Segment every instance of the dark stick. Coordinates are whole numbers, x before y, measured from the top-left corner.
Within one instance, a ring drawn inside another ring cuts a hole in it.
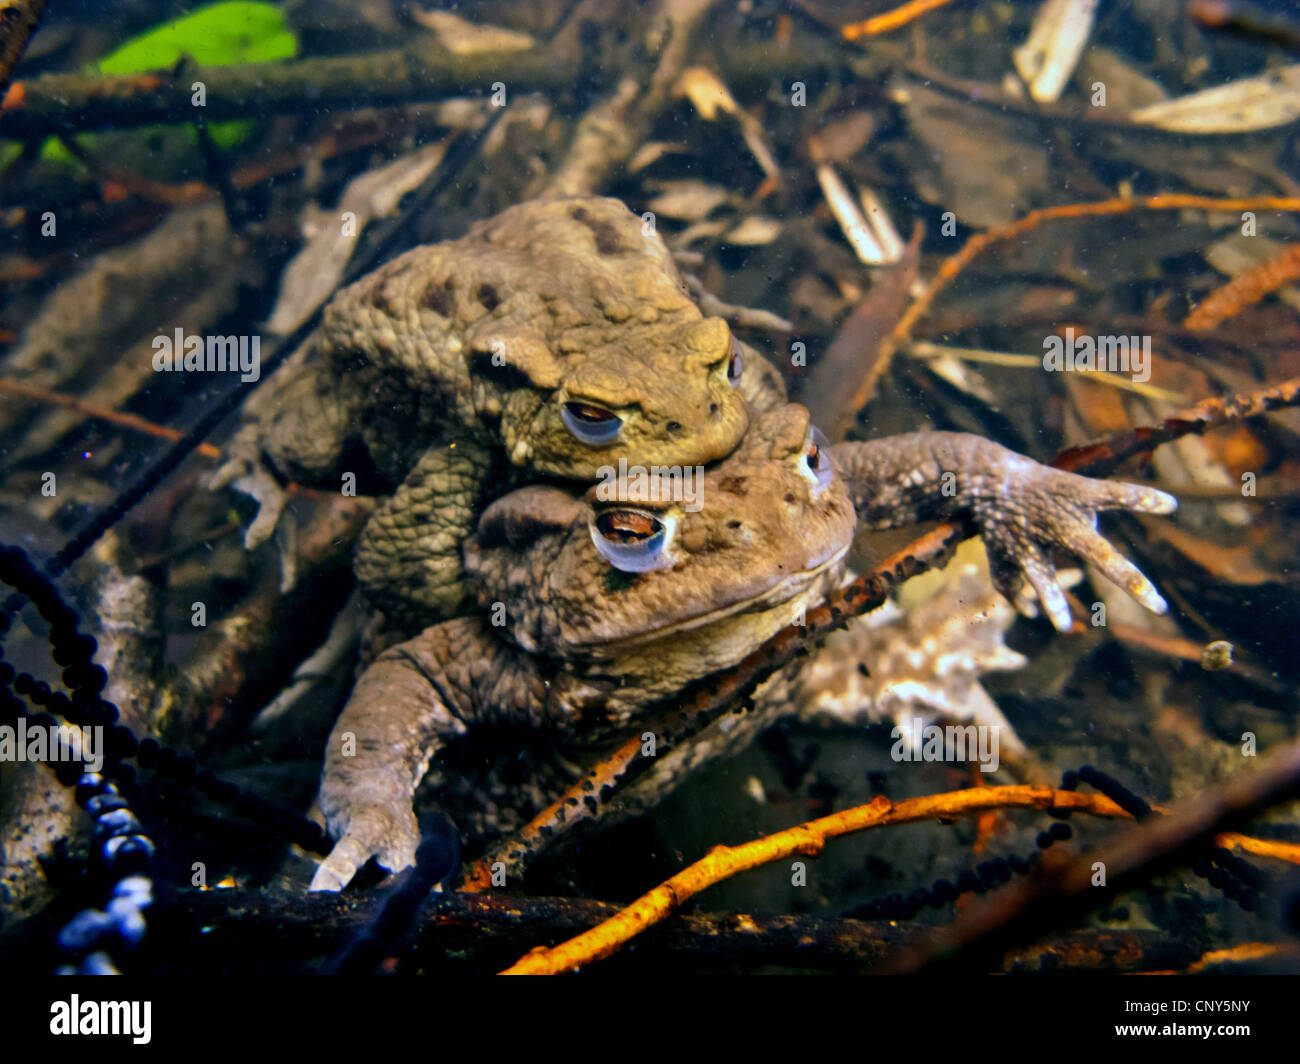
[[[59,73],[22,80],[22,95],[0,114],[0,136],[18,139],[42,137],[55,133],[194,121],[193,82],[202,81],[206,92],[205,114],[209,121],[280,114],[320,115],[331,112],[413,103],[466,95],[486,99],[496,81],[503,81],[512,95],[541,91],[554,93],[573,89],[574,61],[544,46],[520,52],[456,55],[431,42],[420,42],[403,49],[368,54],[215,67],[186,64],[176,69],[140,74],[105,76]],[[820,47],[815,54],[766,46],[741,50],[723,61],[723,77],[757,89],[784,74],[806,76],[838,61],[836,54]]]
[[[302,894],[237,889],[178,892],[150,913],[151,933],[138,959],[141,969],[169,974],[235,974],[243,972],[303,972],[361,930],[372,917],[373,893]],[[697,913],[673,916],[639,938],[635,964],[656,958],[678,962],[756,963],[832,971],[861,971],[901,948],[928,942],[935,929],[905,922],[865,921],[790,914]],[[534,946],[552,944],[586,930],[619,911],[619,904],[588,899],[457,893],[431,896],[420,909],[417,929],[400,956],[403,967],[488,973],[498,970]],[[1063,935],[1006,956],[993,968],[1008,971],[1065,970],[1129,972],[1186,968],[1201,955],[1198,945],[1160,933],[1092,930]],[[48,936],[42,915],[15,927],[0,943],[10,971],[48,972]]]
[[[206,68],[187,61],[170,70],[124,75],[49,74],[22,81],[22,99],[0,115],[0,136],[24,139],[51,133],[194,122],[193,85],[202,81],[205,91],[203,113],[208,121],[271,114],[318,114],[470,95],[486,100],[506,70],[511,93],[562,89],[572,74],[569,65],[555,62],[545,48],[506,54],[454,55],[436,44],[422,43],[405,49],[367,54]]]
[[[994,895],[986,905],[960,918],[933,943],[901,952],[882,967],[886,972],[911,973],[945,960],[979,972],[1012,947],[1079,916],[1116,894],[1134,886],[1207,844],[1215,833],[1238,828],[1247,818],[1300,793],[1300,742],[1294,742],[1269,757],[1255,770],[1244,772],[1177,805],[1168,816],[1156,816],[1122,832],[1106,845],[1072,860],[1042,860],[1039,875]],[[1093,886],[1096,863],[1104,865],[1105,885]]]

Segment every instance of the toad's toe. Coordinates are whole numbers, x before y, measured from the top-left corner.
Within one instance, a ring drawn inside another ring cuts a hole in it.
[[[408,812],[406,817],[396,817],[383,810],[366,810],[349,819],[346,831],[338,840],[330,854],[318,868],[309,887],[310,891],[338,891],[348,884],[371,857],[375,857],[382,866],[392,873],[414,865],[416,848],[419,841],[413,815]]]

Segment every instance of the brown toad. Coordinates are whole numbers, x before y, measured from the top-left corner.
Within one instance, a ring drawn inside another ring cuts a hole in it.
[[[335,486],[351,471],[361,493],[390,494],[369,522],[357,550],[356,573],[371,602],[409,631],[458,612],[463,600],[459,545],[472,529],[483,502],[514,482],[548,475],[590,481],[619,461],[688,466],[717,460],[734,449],[748,422],[745,392],[762,387],[771,367],[757,367],[743,383],[741,352],[724,320],[704,317],[687,295],[663,241],[617,199],[563,197],[526,202],[476,224],[460,239],[410,250],[335,295],[314,334],[249,404],[225,465],[213,478],[214,487],[233,483],[259,500],[260,512],[246,534],[251,547],[271,534],[284,504],[283,477],[318,486]]]
[[[1087,479],[1048,468],[975,436],[934,432],[836,446],[831,453],[801,407],[791,404],[758,416],[736,452],[704,473],[693,508],[665,473],[638,481],[639,495],[603,500],[600,492],[533,484],[489,505],[464,548],[465,570],[483,614],[438,624],[384,653],[361,677],[328,743],[318,805],[337,844],[313,878],[312,889],[340,889],[372,855],[390,871],[411,865],[418,839],[412,796],[432,763],[470,733],[502,734],[520,727],[545,735],[553,762],[565,763],[603,740],[633,735],[647,707],[700,678],[728,668],[815,603],[838,579],[859,518],[876,526],[969,512],[980,530],[1001,585],[1019,591],[1025,579],[1037,590],[1055,623],[1064,604],[1047,551],[1057,545],[1086,556],[1152,609],[1165,606],[1147,580],[1094,531],[1097,509],[1117,508],[1168,513],[1175,501],[1154,489]],[[665,753],[637,789],[650,802],[699,762],[733,746],[714,737]],[[533,781],[472,792],[486,807],[473,828],[497,829],[519,805],[544,801]]]

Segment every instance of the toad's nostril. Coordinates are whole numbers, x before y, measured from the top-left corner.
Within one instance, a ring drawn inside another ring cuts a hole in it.
[[[788,504],[793,505],[796,501],[796,496],[792,493],[788,493],[784,495],[784,501]]]
[[[711,402],[709,411],[710,415],[716,417],[719,409],[718,404]]]
[[[669,421],[666,425],[667,431],[671,433],[678,433],[682,431],[682,423],[675,421]]]
[[[730,529],[738,529],[742,527],[742,523],[737,520],[732,520],[728,522],[727,527]]]

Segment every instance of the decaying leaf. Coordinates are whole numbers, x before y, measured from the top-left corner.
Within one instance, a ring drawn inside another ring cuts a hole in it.
[[[774,219],[762,216],[749,216],[727,234],[725,238],[728,243],[741,246],[761,246],[771,243],[781,234],[782,224]]]
[[[627,167],[629,173],[637,173],[653,164],[668,154],[685,151],[682,144],[660,141],[649,141],[641,146],[628,162]]]
[[[1094,44],[1085,51],[1078,64],[1079,83],[1089,86],[1096,82],[1104,84],[1106,92],[1105,106],[1127,111],[1163,102],[1169,98],[1169,94],[1158,82],[1142,73],[1124,56],[1108,48]]]
[[[684,221],[700,221],[719,207],[731,201],[732,195],[728,190],[719,186],[696,180],[658,182],[655,187],[660,191],[649,201],[649,208],[658,215]]]
[[[268,331],[283,335],[289,333],[309,317],[338,287],[353,249],[368,222],[391,213],[406,194],[422,183],[439,164],[445,152],[445,143],[428,146],[353,179],[344,190],[337,208],[328,211],[310,206],[304,213],[303,229],[308,241],[284,270],[279,298],[267,324]]]
[[[1091,34],[1098,0],[1045,0],[1037,13],[1026,42],[1012,52],[1017,73],[1028,83],[1031,97],[1038,102],[1051,102],[1058,99],[1075,68]]]
[[[996,394],[983,377],[959,357],[954,350],[927,342],[919,342],[911,345],[907,354],[923,360],[927,369],[962,392],[973,396],[992,408],[997,408],[998,402]]]
[[[1300,64],[1293,64],[1270,72],[1139,109],[1130,115],[1132,122],[1175,132],[1200,134],[1245,132],[1270,128],[1290,123],[1300,117]]]
[[[846,161],[867,145],[878,129],[878,119],[871,111],[861,110],[831,121],[818,129],[815,138],[818,161]],[[810,136],[810,149],[813,140]]]
[[[421,9],[415,6],[411,11],[411,17],[418,23],[436,33],[444,46],[450,51],[457,54],[469,54],[499,52],[522,51],[535,47],[536,43],[529,35],[496,26],[475,24],[447,11]]]
[[[725,85],[715,73],[707,68],[696,66],[683,71],[674,86],[674,95],[687,98],[705,121],[717,121],[720,112],[733,116],[738,123],[747,146],[762,170],[770,178],[779,174],[779,168],[766,142],[761,123],[738,105]]]
[[[963,224],[984,227],[1006,224],[1017,219],[1028,205],[1041,202],[1049,195],[1047,154],[1040,128],[1032,119],[1009,114],[998,114],[901,77],[893,84],[891,94],[902,103],[907,120],[926,152],[917,158],[918,166],[937,166],[937,173],[920,170],[913,175],[922,197],[953,213]]]
[[[699,114],[707,121],[716,121],[719,111],[738,116],[742,111],[728,89],[714,72],[705,67],[695,66],[683,71],[674,86],[674,95],[687,98]]]

